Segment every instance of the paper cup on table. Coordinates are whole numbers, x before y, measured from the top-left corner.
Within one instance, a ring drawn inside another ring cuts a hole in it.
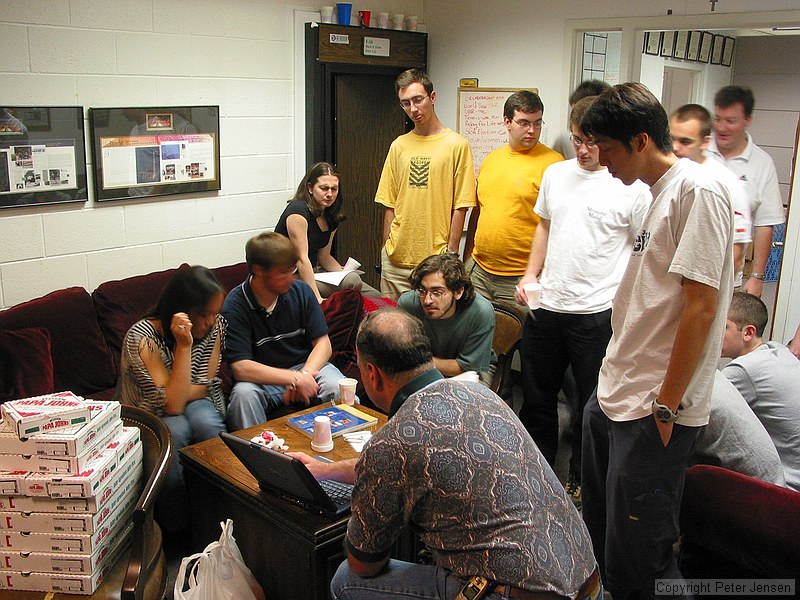
[[[529,309],[534,310],[541,308],[541,297],[542,285],[539,283],[528,283],[522,286],[527,298],[527,302]]]
[[[403,30],[404,25],[405,15],[401,14],[395,14],[392,18],[392,28],[395,30]]]
[[[352,3],[336,3],[337,15],[337,23],[341,25],[350,25],[352,7]]]
[[[355,404],[355,399],[357,380],[352,378],[344,378],[339,381],[340,399],[344,404],[351,406]]]
[[[314,435],[311,444],[312,449],[317,452],[327,452],[333,449],[334,445],[331,432],[331,425],[330,418],[326,416],[316,416],[314,423]]]
[[[326,23],[332,23],[333,18],[333,14],[334,6],[322,6],[320,9],[321,22]]]
[[[409,16],[406,20],[406,29],[409,31],[417,31],[418,20],[418,16]]]
[[[387,29],[389,26],[389,12],[381,12],[377,14],[377,28]]]

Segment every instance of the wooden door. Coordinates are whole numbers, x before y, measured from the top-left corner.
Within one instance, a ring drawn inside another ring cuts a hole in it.
[[[336,235],[336,256],[342,263],[350,256],[361,262],[364,272],[363,279],[374,287],[378,287],[379,277],[374,268],[380,261],[383,220],[383,207],[373,202],[386,155],[391,142],[406,129],[406,120],[394,89],[395,75],[385,74],[340,73],[333,75],[334,97],[334,162],[342,177],[341,188],[344,200],[343,211],[348,215]]]

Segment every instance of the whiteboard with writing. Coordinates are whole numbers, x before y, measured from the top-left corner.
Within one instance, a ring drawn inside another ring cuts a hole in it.
[[[483,160],[490,152],[506,144],[508,140],[508,135],[503,118],[503,106],[510,95],[519,90],[519,88],[463,88],[458,89],[458,132],[466,138],[470,144],[472,150],[475,167],[476,177]],[[535,93],[538,93],[538,88],[523,88]]]

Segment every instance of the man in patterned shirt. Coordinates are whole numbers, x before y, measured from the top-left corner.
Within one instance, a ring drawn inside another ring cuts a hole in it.
[[[347,559],[339,568],[331,584],[333,599],[411,597],[453,599],[473,576],[485,577],[495,590],[485,598],[565,598],[596,598],[601,589],[587,530],[560,483],[511,409],[483,385],[446,379],[434,367],[429,343],[419,320],[395,307],[370,313],[362,325],[357,338],[358,362],[365,388],[373,402],[388,413],[391,419],[370,439],[359,459],[326,464],[297,453],[317,478],[355,482],[352,500],[352,513],[345,542]],[[435,558],[435,565],[419,565],[389,559],[390,550],[404,526],[411,523]]]

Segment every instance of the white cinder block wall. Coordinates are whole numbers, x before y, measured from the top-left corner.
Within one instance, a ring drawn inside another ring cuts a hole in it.
[[[303,40],[294,40],[295,11],[318,11],[317,3],[299,7],[283,0],[76,0],[3,0],[0,4],[0,105],[79,105],[85,107],[220,105],[221,192],[95,203],[90,164],[87,168],[91,200],[85,204],[0,209],[0,307],[7,307],[67,286],[81,286],[91,291],[102,282],[176,266],[185,262],[213,267],[243,261],[245,241],[254,234],[274,226],[302,173],[295,173],[295,152],[304,153],[304,148],[295,148],[295,55],[303,50]],[[367,8],[422,15],[422,0],[376,0]],[[87,162],[91,160],[90,140],[86,138]]]

